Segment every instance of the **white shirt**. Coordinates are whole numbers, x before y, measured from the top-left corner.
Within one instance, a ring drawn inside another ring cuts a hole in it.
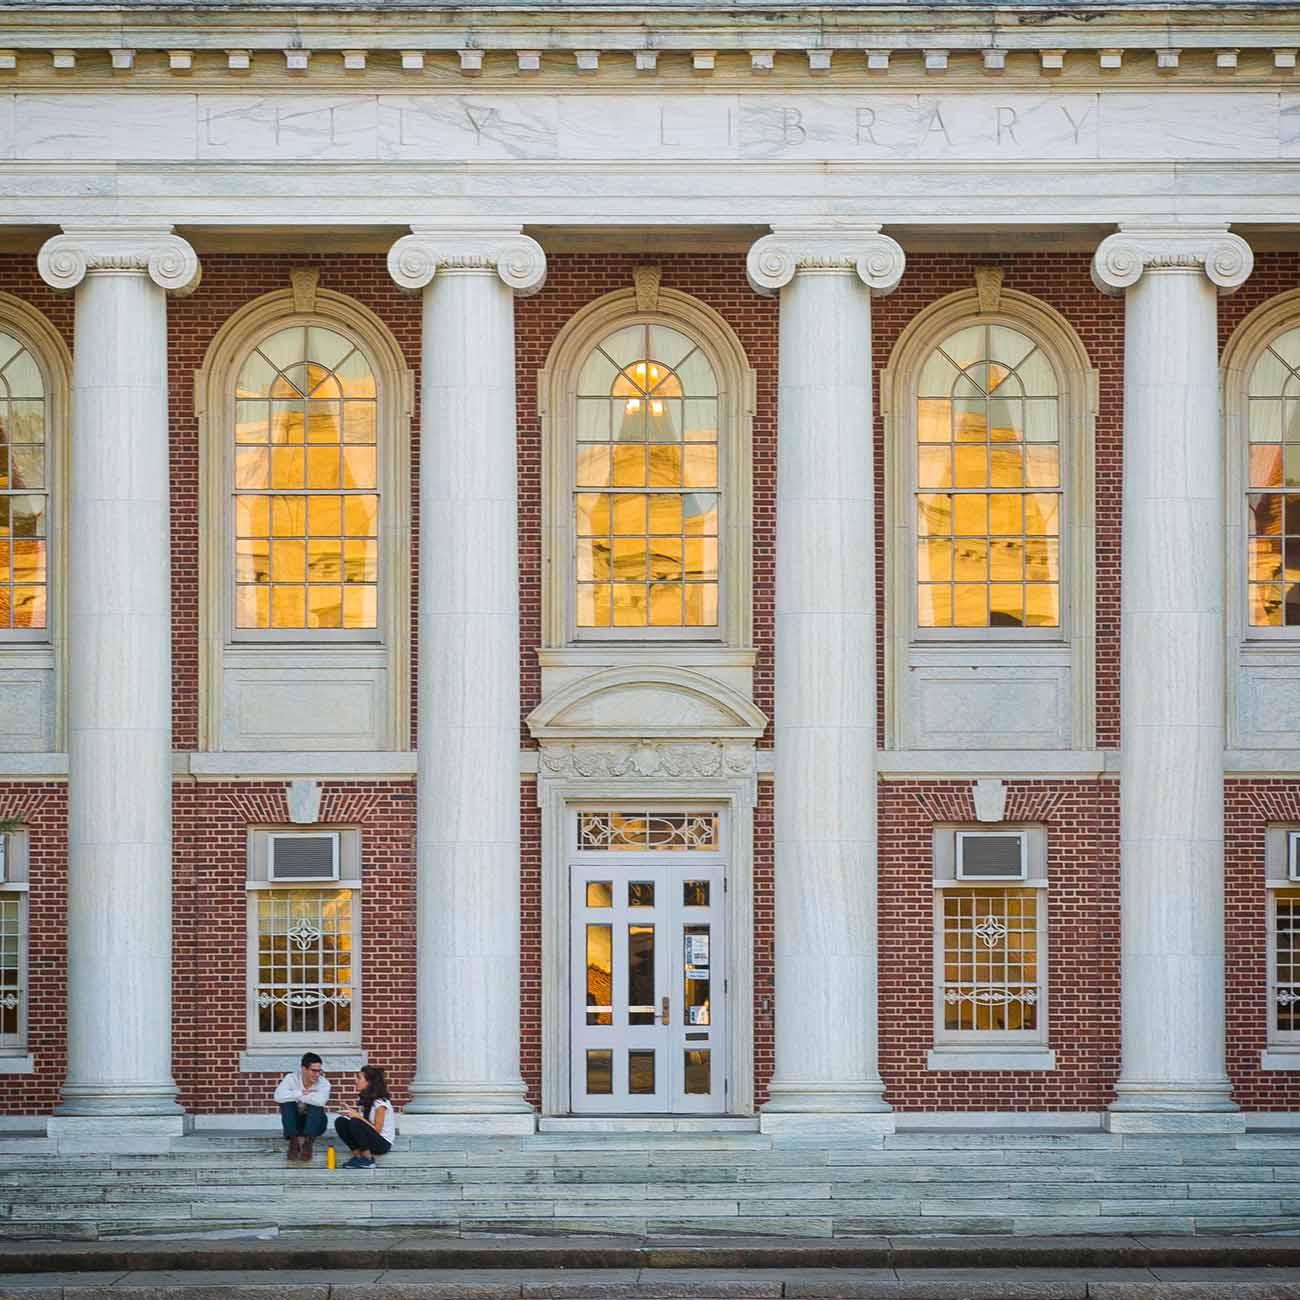
[[[304,1087],[301,1069],[296,1069],[285,1075],[275,1090],[274,1100],[277,1104],[302,1102],[307,1105],[325,1107],[330,1095],[331,1085],[323,1073],[317,1076],[314,1084],[309,1088]]]
[[[390,1100],[385,1099],[374,1102],[371,1107],[369,1121],[383,1139],[391,1145],[395,1137],[395,1108]],[[375,1113],[380,1107],[384,1108],[382,1124],[378,1126],[373,1125]]]

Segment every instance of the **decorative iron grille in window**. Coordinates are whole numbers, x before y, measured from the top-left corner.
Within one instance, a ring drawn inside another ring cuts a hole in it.
[[[1275,897],[1275,949],[1274,972],[1275,1027],[1278,1032],[1300,1031],[1300,892],[1278,892]]]
[[[22,983],[21,922],[21,897],[17,894],[0,894],[0,1037],[16,1040],[21,1033],[22,1007],[25,990]]]
[[[45,392],[41,373],[29,351],[16,339],[0,331],[0,629],[45,629],[47,620],[49,490]]]
[[[1038,891],[1031,889],[980,889],[944,889],[943,894],[944,942],[944,970],[942,992],[946,1031],[1012,1031],[1037,1029],[1041,989],[1038,971]]]
[[[580,812],[578,822],[578,845],[579,849],[647,851],[712,851],[718,848],[718,814],[714,812],[664,813],[645,811]]]
[[[258,981],[255,993],[260,1033],[346,1033],[351,1031],[353,991],[352,948],[352,890],[277,890],[262,893],[258,899]]]

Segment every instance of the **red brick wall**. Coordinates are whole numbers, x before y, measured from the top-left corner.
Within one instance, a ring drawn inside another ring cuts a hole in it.
[[[1266,936],[1271,919],[1266,881],[1265,836],[1268,825],[1281,823],[1300,828],[1300,781],[1272,779],[1235,779],[1225,782],[1225,837],[1226,995],[1228,1072],[1234,1088],[1234,1098],[1244,1109],[1269,1111],[1300,1110],[1300,1072],[1262,1071],[1259,1053],[1266,1048],[1270,1008],[1266,994],[1268,978]]]
[[[1048,839],[1048,1034],[1057,1059],[1054,1072],[929,1072],[925,1058],[933,1043],[933,909],[932,828],[935,823],[975,821],[970,782],[906,781],[881,783],[879,877],[881,1070],[888,1100],[899,1110],[1099,1110],[1110,1102],[1119,1062],[1119,891],[1118,786],[1114,780],[1008,782],[1006,819],[1045,825]]]
[[[246,1008],[247,827],[289,823],[285,783],[177,783],[174,788],[174,876],[173,1069],[185,1108],[202,1113],[267,1111],[277,1076],[239,1074],[239,1053],[247,1047]],[[394,1100],[401,1105],[415,1068],[415,891],[414,852],[415,794],[413,781],[325,783],[320,814],[322,824],[359,828],[362,853],[362,957],[363,1043],[372,1063],[384,1066],[395,1085]],[[334,1075],[335,1089],[350,1090],[351,1079]]]
[[[66,786],[62,781],[0,782],[0,819],[19,818],[27,829],[29,850],[28,873],[28,1049],[33,1058],[34,1074],[4,1076],[0,1114],[47,1114],[57,1102],[59,1089],[66,1073],[66,1007],[67,806]]]

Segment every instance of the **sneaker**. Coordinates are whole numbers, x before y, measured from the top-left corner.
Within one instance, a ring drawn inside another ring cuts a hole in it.
[[[349,1169],[355,1169],[367,1167],[366,1162],[360,1157],[354,1156],[342,1165],[342,1168]]]
[[[375,1160],[372,1158],[359,1157],[357,1167],[361,1169],[374,1169],[375,1165]]]

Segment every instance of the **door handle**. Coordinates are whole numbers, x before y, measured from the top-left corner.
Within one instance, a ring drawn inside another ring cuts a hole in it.
[[[661,1016],[660,1023],[667,1026],[670,1022],[670,1000],[668,996],[661,997]]]

